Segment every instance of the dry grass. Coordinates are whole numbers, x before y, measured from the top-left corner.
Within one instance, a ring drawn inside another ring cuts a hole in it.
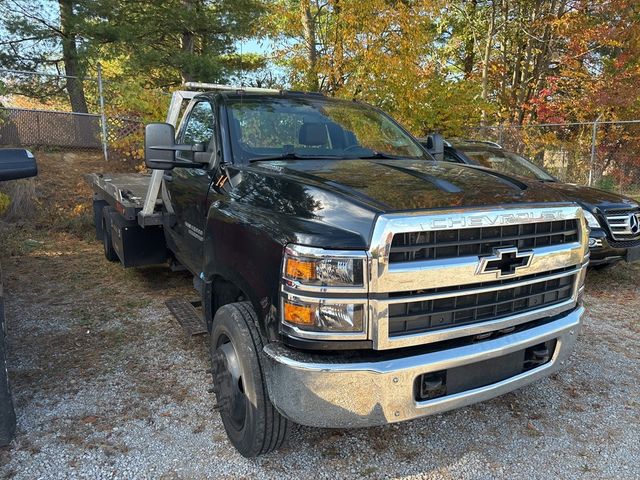
[[[87,173],[105,171],[135,171],[135,164],[126,162],[112,162],[106,165],[101,153],[35,152],[38,164],[39,173],[37,177],[13,182],[7,182],[0,187],[11,199],[11,204],[0,219],[0,256],[3,258],[28,254],[40,249],[55,236],[62,235],[61,240],[66,240],[63,235],[67,234],[77,239],[90,240],[92,233],[92,192],[84,177]]]

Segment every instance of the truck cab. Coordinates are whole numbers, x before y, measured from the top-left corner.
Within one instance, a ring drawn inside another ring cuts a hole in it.
[[[209,333],[214,390],[228,437],[241,454],[251,457],[274,450],[283,443],[292,424],[338,428],[367,427],[416,418],[488,399],[549,375],[567,360],[575,342],[583,312],[581,300],[588,256],[588,231],[581,208],[538,182],[529,183],[467,166],[437,162],[401,126],[377,108],[365,104],[305,93],[219,88],[192,96],[177,129],[170,122],[147,125],[144,156],[153,173],[146,177],[91,176],[96,219],[103,219],[97,233],[105,242],[106,257],[133,266],[168,261],[181,264],[192,273],[201,296],[204,329]]]

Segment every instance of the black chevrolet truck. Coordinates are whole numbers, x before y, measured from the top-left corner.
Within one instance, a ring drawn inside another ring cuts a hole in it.
[[[567,361],[576,340],[584,310],[581,300],[588,257],[588,231],[582,209],[538,182],[526,183],[492,171],[435,161],[413,137],[383,112],[365,104],[314,94],[205,85],[210,92],[175,92],[166,122],[146,126],[145,156],[152,175],[91,174],[97,236],[103,240],[106,258],[132,267],[164,262],[190,270],[200,295],[201,319],[191,305],[169,304],[181,323],[209,333],[214,393],[228,437],[240,453],[251,458],[282,446],[292,424],[338,428],[365,427],[412,419],[489,399],[551,374]],[[178,129],[174,129],[184,99],[188,102]]]

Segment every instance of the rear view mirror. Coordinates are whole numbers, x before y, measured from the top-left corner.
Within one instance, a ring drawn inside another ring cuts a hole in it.
[[[206,145],[202,143],[198,143],[193,145],[185,145],[175,144],[175,129],[173,125],[166,123],[151,123],[145,126],[145,163],[150,169],[165,170],[170,170],[176,167],[195,167],[200,166],[208,162],[210,155],[205,155]],[[194,152],[194,161],[177,160],[175,154],[177,151],[190,152]]]
[[[23,149],[0,149],[0,181],[17,179],[22,178],[37,176],[37,166],[35,157],[29,150]]]

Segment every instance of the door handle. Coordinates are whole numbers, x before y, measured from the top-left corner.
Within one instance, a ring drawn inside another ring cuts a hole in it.
[[[173,175],[170,173],[164,173],[163,176],[164,181],[171,182],[173,181]]]

